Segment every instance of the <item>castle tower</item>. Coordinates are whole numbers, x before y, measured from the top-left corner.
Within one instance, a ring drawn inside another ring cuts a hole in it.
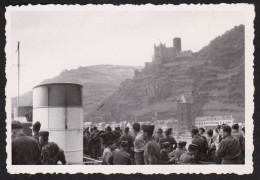
[[[183,94],[182,96],[179,100],[178,98],[177,110],[178,124],[178,132],[181,133],[185,133],[185,132],[190,130],[191,128],[191,103],[187,102]]]
[[[181,51],[181,38],[176,37],[176,38],[173,39],[173,47],[175,51]]]

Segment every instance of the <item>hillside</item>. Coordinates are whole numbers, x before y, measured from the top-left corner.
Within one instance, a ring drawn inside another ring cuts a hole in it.
[[[213,40],[198,52],[193,54],[191,58],[171,61],[165,64],[147,63],[144,69],[138,73],[131,79],[125,80],[117,91],[104,101],[104,105],[95,115],[92,120],[109,122],[110,121],[149,121],[156,116],[159,119],[177,118],[177,99],[183,94],[192,104],[192,119],[194,120],[197,116],[210,115],[233,115],[236,122],[244,122],[244,99],[245,95],[244,84],[244,62],[245,58],[244,45],[244,26],[241,25],[234,28]]]
[[[115,91],[119,88],[120,84],[125,80],[134,77],[134,69],[141,69],[141,67],[122,66],[106,65],[95,65],[97,66],[79,67],[78,69],[70,70],[65,70],[60,74],[58,76],[51,79],[45,80],[39,84],[52,83],[77,83],[83,85],[83,94],[84,116],[84,120],[86,120],[87,115],[92,111]],[[32,91],[23,94],[20,98],[20,105],[32,105]],[[16,97],[12,100],[14,108],[16,105]]]

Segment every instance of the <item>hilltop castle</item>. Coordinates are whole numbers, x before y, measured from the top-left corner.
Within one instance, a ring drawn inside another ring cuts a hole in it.
[[[190,51],[182,51],[181,42],[181,38],[177,37],[176,36],[173,40],[173,47],[166,47],[166,45],[161,43],[159,45],[155,45],[154,43],[154,54],[152,58],[153,59],[153,63],[159,64],[163,64],[174,60],[177,60],[190,57],[192,56],[192,52]]]

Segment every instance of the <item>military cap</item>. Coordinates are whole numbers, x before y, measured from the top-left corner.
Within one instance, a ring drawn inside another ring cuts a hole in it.
[[[23,128],[22,124],[18,121],[12,121],[12,129],[22,129]]]
[[[232,129],[238,130],[239,129],[239,125],[238,124],[234,124],[233,126],[232,124]]]
[[[32,129],[40,129],[41,125],[42,124],[38,121],[36,121],[30,128],[30,129],[34,128]]]
[[[191,131],[191,133],[196,134],[198,133],[198,128],[197,127],[193,127]]]
[[[153,133],[154,129],[154,125],[142,125],[142,130],[145,132],[149,132]]]
[[[186,146],[187,142],[185,141],[180,141],[179,140],[178,145],[183,147]]]
[[[39,133],[40,137],[44,137],[48,138],[49,136],[49,132],[47,131],[40,131]]]

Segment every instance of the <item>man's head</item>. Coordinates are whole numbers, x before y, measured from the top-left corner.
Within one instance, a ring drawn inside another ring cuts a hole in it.
[[[19,134],[23,133],[23,128],[22,124],[18,121],[12,121],[12,139],[13,139]]]
[[[140,131],[140,124],[136,122],[133,124],[133,129],[135,133],[141,132]]]
[[[120,127],[115,127],[115,131],[120,132]]]
[[[143,134],[144,140],[146,140],[151,137],[152,137],[154,129],[154,126],[152,125],[144,125],[143,124],[142,129],[144,133]]]
[[[110,149],[110,150],[114,151],[112,150],[116,149],[116,143],[113,141],[109,140],[107,143],[107,147],[111,148]]]
[[[126,152],[128,146],[128,142],[126,141],[121,141],[120,146],[122,150],[123,148]]]
[[[95,127],[97,126],[93,127],[93,131],[97,132],[95,131],[97,131],[97,127]]]
[[[124,130],[125,134],[128,134],[129,132],[129,127],[126,127]]]
[[[104,129],[107,131],[112,131],[112,128],[109,126],[108,126]]]
[[[207,131],[207,135],[210,137],[214,136],[213,135],[213,131],[214,130],[210,129]]]
[[[215,130],[216,133],[219,134],[219,130],[221,129],[221,125],[218,125]]]
[[[167,136],[170,136],[172,133],[172,128],[168,128],[165,132],[166,137]]]
[[[194,127],[193,127],[191,131],[191,136],[193,137],[198,134],[198,128]]]
[[[198,131],[199,135],[203,135],[205,133],[205,129],[203,128],[199,128],[199,133]]]
[[[244,135],[245,135],[245,127],[244,127],[241,129]]]
[[[232,124],[232,128],[234,132],[239,132],[239,125],[238,124],[234,124],[233,126]]]
[[[39,141],[41,145],[43,142],[48,142],[49,136],[49,132],[47,131],[40,131],[39,134]]]
[[[39,132],[41,127],[41,123],[38,121],[36,121],[33,125],[32,130],[33,128],[33,132]]]
[[[222,125],[221,130],[222,130],[221,134],[222,132],[222,137],[225,138],[231,135],[231,127],[227,125]]]
[[[193,155],[193,154],[197,153],[198,149],[198,146],[195,144],[190,144],[188,147],[188,149],[189,153]]]
[[[160,127],[157,131],[158,136],[159,135],[162,135],[163,131]]]
[[[186,141],[179,141],[177,145],[178,148],[181,149],[185,148],[185,147],[187,143]]]

